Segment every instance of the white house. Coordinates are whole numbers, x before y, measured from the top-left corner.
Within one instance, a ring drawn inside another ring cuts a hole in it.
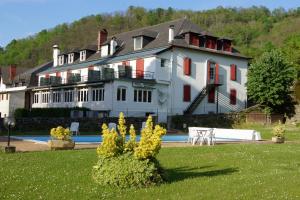
[[[181,19],[115,35],[109,37],[105,29],[99,31],[97,44],[61,53],[57,44],[53,48],[53,66],[38,73],[39,84],[32,88],[32,108],[57,107],[86,107],[102,115],[117,116],[122,111],[128,116],[144,116],[150,114],[157,115],[160,122],[166,121],[168,116],[187,114],[225,113],[244,109],[247,101],[246,85],[247,77],[248,58],[242,55],[232,47],[232,41],[227,38],[219,38],[204,31],[199,27],[186,19]]]

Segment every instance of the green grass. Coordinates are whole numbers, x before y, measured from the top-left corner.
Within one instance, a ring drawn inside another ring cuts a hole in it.
[[[156,187],[121,190],[99,187],[94,183],[91,177],[91,170],[97,159],[95,150],[56,151],[8,154],[0,153],[0,199],[132,199],[238,199],[300,199],[300,145],[294,144],[284,144],[280,145],[272,144],[232,144],[230,145],[220,145],[213,147],[163,148],[158,156],[158,158],[165,170],[168,182]]]

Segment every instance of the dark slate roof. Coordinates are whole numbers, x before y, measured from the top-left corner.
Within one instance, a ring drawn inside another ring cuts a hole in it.
[[[144,46],[142,50],[145,51],[159,48],[164,47],[168,47],[172,46],[191,49],[201,51],[218,54],[226,56],[232,56],[244,59],[249,59],[249,58],[240,54],[237,50],[233,48],[233,52],[228,52],[200,47],[196,47],[187,43],[184,38],[181,34],[188,32],[196,33],[200,35],[210,36],[217,37],[212,34],[203,30],[197,25],[193,23],[189,20],[184,18],[185,19],[179,19],[159,24],[152,26],[142,28],[131,31],[109,36],[107,40],[102,45],[109,44],[111,38],[116,38],[117,44],[118,44],[117,49],[113,57],[132,54],[138,51],[134,51],[134,37],[144,35],[154,39]],[[66,66],[71,66],[68,68],[72,68],[72,66],[77,66],[85,67],[82,65],[88,66],[96,60],[101,61],[107,58],[101,58],[100,52],[95,52],[87,58],[87,60],[83,62],[80,62],[79,59],[75,60],[72,64],[67,64],[60,66],[55,67],[55,71],[66,69]],[[96,51],[97,41],[95,43],[81,48],[77,48],[69,51],[70,52],[78,51],[84,49],[90,49]],[[169,33],[169,28],[171,25],[174,26],[174,32],[175,38],[171,45],[168,41]],[[63,52],[66,54],[69,52]]]
[[[12,82],[12,83],[18,85],[16,84],[22,83],[23,86],[27,86],[28,87],[37,85],[37,79],[36,75],[41,72],[47,70],[53,66],[53,62],[51,61],[30,69],[27,68],[27,70],[20,74],[16,76]]]

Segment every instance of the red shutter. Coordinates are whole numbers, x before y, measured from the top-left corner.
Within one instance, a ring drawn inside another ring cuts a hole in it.
[[[47,74],[46,73],[45,78],[49,78],[50,76],[51,75]]]
[[[235,64],[231,64],[230,68],[230,72],[231,76],[230,76],[232,81],[236,81],[236,78],[237,68]]]
[[[92,65],[90,66],[88,66],[88,70],[94,70],[94,66]]]
[[[189,76],[190,74],[191,76],[191,59],[187,57],[185,58],[184,59],[184,74]]]
[[[184,89],[183,93],[184,97],[183,95],[183,101],[185,102],[189,102],[191,99],[191,86],[189,85],[184,85],[183,91]]]
[[[128,61],[122,61],[122,65],[125,66],[130,66],[130,62]]]
[[[216,41],[217,40],[213,39],[211,41],[211,49],[215,49],[216,45]]]
[[[60,72],[56,72],[56,77],[61,77],[61,73]]]
[[[208,103],[215,103],[215,88],[211,88],[208,93]]]
[[[231,89],[230,92],[230,104],[232,105],[236,105],[236,90],[235,89]]]
[[[144,59],[137,59],[136,62],[136,78],[144,78]]]
[[[219,64],[216,64],[215,73],[215,84],[219,84]]]
[[[198,48],[200,44],[199,37],[199,36],[195,34],[191,34],[190,40],[190,44],[195,45],[193,46],[198,46]]]

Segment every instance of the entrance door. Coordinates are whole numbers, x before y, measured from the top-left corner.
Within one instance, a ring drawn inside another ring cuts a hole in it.
[[[207,83],[210,84],[218,84],[219,82],[219,65],[213,62],[208,61],[207,72]]]
[[[144,59],[137,59],[136,62],[136,78],[144,78]]]

